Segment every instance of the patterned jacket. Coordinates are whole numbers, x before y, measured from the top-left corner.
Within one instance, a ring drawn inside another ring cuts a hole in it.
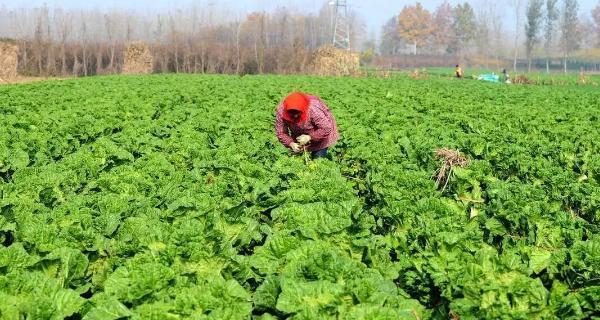
[[[275,131],[279,140],[284,146],[289,147],[291,143],[296,142],[296,138],[301,135],[306,134],[311,137],[311,141],[306,150],[312,152],[321,150],[329,147],[335,143],[340,138],[335,119],[328,108],[318,97],[312,96],[307,96],[310,102],[307,120],[303,122],[296,123],[285,120],[283,115],[284,111],[284,107],[281,103],[277,109],[275,125]]]

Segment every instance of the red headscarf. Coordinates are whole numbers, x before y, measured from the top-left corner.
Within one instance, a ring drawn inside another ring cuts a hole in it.
[[[294,92],[287,96],[283,102],[284,110],[283,116],[284,120],[290,122],[299,123],[307,121],[308,117],[308,113],[310,104],[309,98],[304,94],[299,92]],[[292,118],[288,112],[291,110],[298,110],[301,114],[297,120]]]

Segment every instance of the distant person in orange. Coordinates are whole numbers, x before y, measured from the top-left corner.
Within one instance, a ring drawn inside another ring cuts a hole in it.
[[[463,73],[462,69],[459,64],[457,64],[455,70],[455,75],[457,78],[462,79],[463,77]]]

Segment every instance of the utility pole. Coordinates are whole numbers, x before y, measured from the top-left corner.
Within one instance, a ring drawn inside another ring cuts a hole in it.
[[[334,47],[346,50],[350,50],[350,27],[348,13],[348,7],[347,0],[336,0],[335,3],[332,2],[330,3],[335,5],[335,10],[334,17],[335,15],[334,28],[333,45]]]

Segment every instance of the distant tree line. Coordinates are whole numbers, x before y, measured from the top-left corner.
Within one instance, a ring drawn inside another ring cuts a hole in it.
[[[494,61],[497,66],[512,54],[513,68],[516,70],[522,50],[528,61],[528,69],[531,70],[531,62],[534,57],[547,59],[546,68],[549,72],[550,61],[558,56],[562,57],[562,64],[566,71],[570,55],[577,49],[600,47],[600,3],[588,14],[580,15],[577,0],[509,0],[510,5],[514,13],[515,31],[512,45],[507,31],[505,10],[498,1],[483,1],[476,10],[467,2],[452,6],[446,0],[431,13],[419,3],[405,6],[399,14],[391,18],[382,28],[379,51],[382,55],[390,57],[409,54],[426,56],[427,61],[431,61],[432,55],[449,56],[463,62],[466,58],[475,56]],[[521,33],[525,34],[525,40],[521,42]]]
[[[327,4],[316,14],[301,14],[283,7],[271,12],[254,12],[241,17],[225,8],[212,5],[191,8],[149,16],[134,12],[116,11],[109,12],[91,11],[72,11],[60,9],[49,9],[46,5],[40,8],[11,10],[0,7],[0,37],[15,39],[19,47],[19,70],[21,74],[48,76],[81,76],[119,73],[123,64],[123,50],[128,43],[139,41],[148,44],[154,58],[154,72],[219,73],[243,74],[252,73],[291,73],[304,71],[312,51],[331,42],[333,36],[332,7]],[[352,43],[357,43],[357,39],[363,28],[358,16],[352,11],[350,19]]]
[[[149,14],[121,10],[107,11],[92,11],[51,9],[46,6],[32,9],[10,9],[0,6],[0,38],[15,39],[19,47],[18,69],[21,74],[48,76],[79,76],[120,73],[124,60],[123,51],[128,43],[140,41],[148,44],[154,58],[154,72],[221,73],[244,74],[305,72],[313,50],[333,41],[333,8],[330,1],[326,1],[317,13],[300,13],[296,10],[281,7],[270,12],[254,12],[241,16],[220,5],[193,6],[172,11]],[[360,15],[351,9],[350,17],[352,49],[363,51],[362,62],[396,66],[413,66],[446,65],[467,61],[498,68],[507,66],[511,62],[513,69],[523,65],[522,59],[527,59],[526,68],[539,67],[539,59],[545,59],[548,72],[559,58],[565,70],[577,58],[574,54],[578,49],[600,48],[600,3],[590,12],[580,12],[577,0],[510,0],[506,2],[482,0],[474,7],[468,2],[452,5],[445,0],[431,12],[419,3],[407,5],[384,24],[377,40],[374,33],[367,35]],[[509,3],[510,13],[502,6]]]

